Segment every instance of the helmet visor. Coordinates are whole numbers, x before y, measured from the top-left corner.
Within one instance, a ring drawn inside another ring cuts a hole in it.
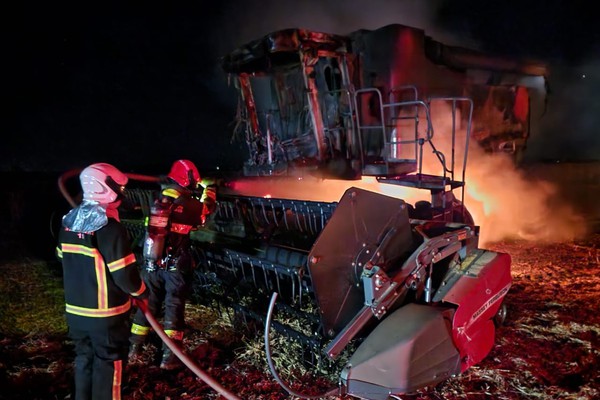
[[[106,181],[106,183],[112,191],[113,190],[117,195],[117,199],[114,201],[123,199],[125,195],[125,191],[126,189],[125,185],[119,185],[111,176],[107,176]]]

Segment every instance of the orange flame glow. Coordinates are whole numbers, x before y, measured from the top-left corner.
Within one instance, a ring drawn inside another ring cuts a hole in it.
[[[543,242],[567,241],[584,234],[586,229],[583,218],[559,198],[557,187],[550,182],[533,179],[525,175],[524,171],[518,169],[507,154],[487,154],[473,140],[469,148],[466,176],[465,204],[480,229],[480,246],[506,239],[520,239]],[[339,201],[345,191],[352,186],[402,199],[411,204],[419,200],[430,200],[430,194],[426,191],[389,184],[381,184],[371,177],[365,177],[359,181],[320,179],[308,176],[301,178],[284,178],[270,179],[263,181],[255,179],[241,180],[235,182],[235,193],[251,196],[264,196],[268,193],[270,197],[314,201],[323,201],[332,202]],[[451,154],[448,146],[444,141],[444,132],[450,128],[441,121],[448,121],[449,110],[439,106],[432,110],[433,122],[436,131],[434,139],[436,148],[447,154]],[[440,174],[441,167],[437,158],[430,154],[423,159],[423,172],[429,174]],[[464,149],[456,148],[457,170],[454,175],[460,180]],[[464,142],[465,132],[459,132],[456,144],[461,143],[460,138],[461,134]],[[454,195],[460,200],[462,195],[456,190]]]

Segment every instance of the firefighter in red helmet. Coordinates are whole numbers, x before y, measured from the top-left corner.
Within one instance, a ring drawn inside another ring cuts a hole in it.
[[[56,252],[63,265],[64,294],[66,303],[66,319],[69,329],[69,336],[73,340],[75,352],[75,400],[104,400],[120,398],[122,381],[128,354],[129,342],[131,299],[142,301],[147,296],[145,285],[139,273],[138,265],[125,227],[120,223],[118,209],[124,188],[128,180],[127,176],[110,164],[98,163],[83,169],[79,176],[83,192],[83,202],[63,216]]]
[[[168,182],[162,186],[160,194],[152,206],[146,225],[146,234],[143,247],[144,265],[144,278],[149,291],[149,309],[152,315],[157,316],[163,314],[163,326],[166,334],[176,343],[182,344],[185,325],[184,314],[186,301],[189,294],[194,265],[191,253],[191,243],[190,232],[197,229],[203,224],[207,215],[213,212],[216,207],[216,193],[212,186],[204,187],[201,198],[195,195],[201,182],[201,177],[194,163],[189,160],[179,160],[174,162],[167,176]],[[131,330],[129,359],[133,362],[137,361],[151,329],[150,325],[142,311],[138,310],[134,318]],[[164,369],[172,369],[181,365],[177,357],[168,346],[163,344],[163,352],[160,367]]]

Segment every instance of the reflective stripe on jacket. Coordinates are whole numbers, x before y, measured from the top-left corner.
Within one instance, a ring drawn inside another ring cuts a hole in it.
[[[90,319],[99,320],[123,314],[129,311],[131,307],[130,296],[138,296],[143,294],[146,288],[140,276],[135,256],[131,249],[130,240],[124,227],[116,220],[109,218],[108,224],[96,232],[88,233],[74,232],[64,228],[60,233],[57,249],[57,256],[62,260],[67,319],[68,323],[80,327],[86,327]]]

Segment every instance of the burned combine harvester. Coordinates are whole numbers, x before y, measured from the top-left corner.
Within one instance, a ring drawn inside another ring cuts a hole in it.
[[[545,68],[534,64],[518,63],[444,45],[425,36],[422,30],[392,24],[375,31],[357,31],[346,37],[295,29],[275,32],[237,49],[223,59],[223,68],[232,75],[239,93],[236,135],[248,144],[249,156],[243,167],[248,190],[232,181],[219,188],[218,209],[206,226],[194,236],[200,259],[195,290],[199,298],[213,297],[235,308],[240,316],[266,324],[266,339],[270,329],[305,344],[318,364],[345,356],[339,377],[339,392],[366,399],[385,399],[392,394],[408,393],[439,383],[481,361],[491,351],[495,338],[495,324],[503,320],[506,310],[502,302],[511,285],[510,255],[478,248],[479,230],[464,204],[465,173],[470,140],[486,150],[520,152],[530,131],[531,106],[543,104]],[[348,179],[347,190],[336,200],[259,193],[259,182],[270,181],[275,189],[284,187],[290,179],[305,185],[307,193],[312,191],[310,179]],[[364,177],[371,177],[382,186],[398,186],[429,191],[430,198],[413,203],[352,184]]]
[[[403,121],[397,111],[407,111],[410,102],[436,97],[467,97],[473,100],[471,136],[487,152],[509,152],[518,160],[530,134],[538,129],[537,123],[545,110],[547,69],[543,65],[481,54],[471,50],[442,44],[425,35],[421,30],[400,25],[390,25],[373,31],[360,30],[347,36],[340,36],[296,29],[278,31],[240,47],[223,58],[223,69],[230,74],[238,93],[238,108],[234,135],[248,144],[249,157],[244,166],[245,175],[261,176],[266,175],[291,174],[307,168],[320,168],[325,176],[345,179],[367,175],[397,175],[406,172],[406,163],[394,163],[393,159],[403,159],[400,149],[404,143],[394,128]],[[405,104],[406,109],[398,110],[397,103]]]

